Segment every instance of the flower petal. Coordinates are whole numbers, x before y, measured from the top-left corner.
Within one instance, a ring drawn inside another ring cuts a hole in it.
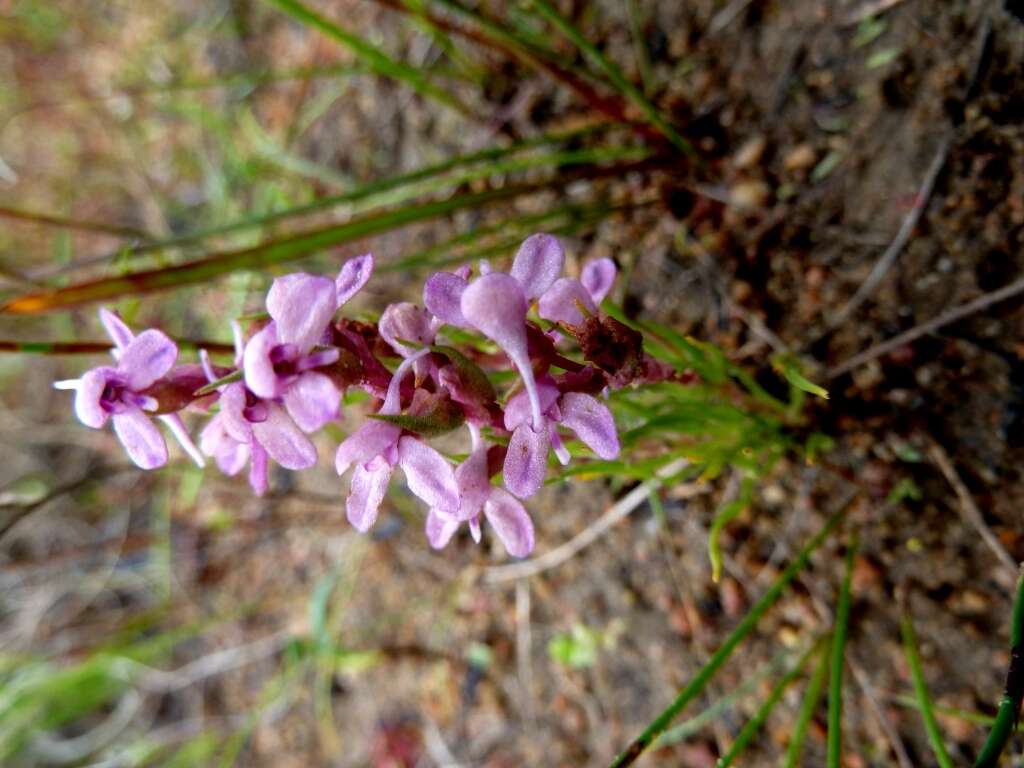
[[[267,403],[267,420],[251,424],[254,440],[260,443],[274,461],[287,469],[297,470],[311,467],[318,461],[315,447],[308,437],[298,428],[282,407],[272,403]]]
[[[117,314],[102,307],[99,311],[99,318],[106,331],[118,350],[122,350],[129,345],[134,338],[134,334],[131,330]]]
[[[444,322],[459,327],[468,327],[469,325],[461,310],[461,298],[468,285],[467,279],[459,275],[447,272],[437,272],[425,282],[423,296],[424,304],[428,311]]]
[[[492,488],[488,474],[487,449],[485,445],[481,444],[456,468],[454,472],[460,495],[460,504],[456,519],[460,521],[469,520],[479,514]]]
[[[267,452],[259,443],[254,441],[251,445],[251,461],[249,477],[249,481],[250,485],[257,496],[262,496],[266,491],[268,487],[268,456]]]
[[[589,260],[584,266],[581,272],[580,281],[589,293],[595,305],[599,305],[610,291],[617,276],[617,268],[613,260],[606,257]]]
[[[244,383],[238,382],[229,385],[222,390],[219,400],[220,414],[225,432],[233,439],[239,442],[248,443],[252,440],[252,425],[245,417],[244,413],[246,406],[246,389]]]
[[[336,470],[339,475],[343,475],[353,463],[363,464],[382,454],[390,447],[397,443],[401,434],[401,428],[395,425],[383,421],[369,420],[340,444],[335,457]]]
[[[218,466],[224,474],[231,476],[239,473],[249,459],[249,449],[247,444],[234,440],[225,429],[222,415],[216,415],[201,431],[199,439],[200,450],[206,455],[214,458]]]
[[[431,508],[428,513],[425,525],[425,530],[428,541],[433,549],[442,549],[447,545],[460,525],[459,521],[435,509]]]
[[[460,499],[459,488],[452,467],[442,455],[415,437],[405,436],[400,439],[398,445],[398,464],[403,469],[410,491],[432,507],[453,515],[458,512]]]
[[[591,314],[598,312],[590,294],[581,282],[573,278],[559,278],[540,298],[538,304],[538,313],[543,319],[571,326],[581,325],[585,319],[584,314],[577,305],[577,301]]]
[[[435,329],[430,313],[408,302],[389,305],[380,317],[378,328],[380,334],[394,350],[405,358],[417,350],[401,343],[397,340],[402,339],[424,345],[433,344]]]
[[[323,374],[309,371],[302,374],[288,387],[283,396],[283,403],[289,414],[302,431],[309,433],[315,432],[331,421],[337,419],[340,413],[340,400],[341,394],[331,379]]]
[[[109,418],[109,413],[101,406],[101,399],[105,388],[112,379],[116,380],[117,374],[115,369],[104,366],[89,370],[82,376],[77,385],[74,406],[77,418],[85,425],[94,428],[100,428],[104,426]]]
[[[576,433],[580,440],[602,459],[615,459],[619,453],[619,443],[616,426],[610,410],[596,398],[582,393],[565,393],[559,402],[562,413],[562,424]]]
[[[539,297],[552,285],[562,272],[565,256],[562,247],[557,238],[547,234],[538,233],[530,236],[521,245],[513,262],[510,273],[521,285],[526,298],[531,300]]]
[[[543,485],[547,468],[547,456],[549,448],[549,439],[547,425],[542,425],[540,430],[534,431],[529,423],[524,423],[515,429],[509,444],[503,468],[504,482],[505,487],[516,496],[524,499],[533,495]]]
[[[370,278],[373,272],[375,262],[372,254],[364,254],[345,261],[335,281],[337,307],[340,307],[352,298],[366,283]]]
[[[168,457],[166,444],[157,426],[139,408],[130,408],[113,416],[114,430],[132,461],[143,469],[153,469],[165,465]]]
[[[508,552],[513,557],[526,557],[534,549],[534,530],[532,521],[522,504],[508,492],[500,488],[494,488],[484,507],[484,514]]]
[[[337,309],[336,291],[334,282],[328,278],[304,273],[293,273],[274,279],[266,299],[267,310],[276,325],[278,342],[295,344],[302,353],[308,352],[321,338]]]
[[[376,521],[380,504],[386,492],[392,469],[385,461],[372,462],[369,469],[361,464],[355,468],[350,485],[350,492],[346,502],[347,517],[351,524],[361,532],[366,532]]]
[[[280,383],[271,358],[271,352],[279,343],[275,323],[271,322],[251,338],[245,347],[243,355],[243,368],[246,386],[256,395],[262,398],[274,398],[279,396]]]
[[[163,376],[172,368],[177,358],[178,350],[174,342],[161,331],[150,329],[136,336],[124,349],[119,359],[117,369],[125,378],[127,386],[134,391],[140,391],[146,389]]]
[[[530,420],[531,408],[528,393],[524,390],[519,390],[507,402],[504,412],[504,424],[506,429],[513,431],[521,424]],[[542,413],[548,416],[561,393],[551,378],[543,377],[537,381],[537,391]]]

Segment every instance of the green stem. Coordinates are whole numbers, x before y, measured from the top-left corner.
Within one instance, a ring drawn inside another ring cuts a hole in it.
[[[834,635],[831,648],[829,688],[827,747],[827,758],[826,765],[830,768],[841,768],[842,685],[845,653],[851,604],[851,587],[853,563],[858,546],[858,539],[854,536],[847,549],[845,561],[845,570],[836,615]]]
[[[925,681],[912,620],[906,611],[901,618],[901,633],[915,693],[930,745],[941,768],[952,768],[953,764],[944,744],[934,713]]]
[[[828,667],[829,654],[826,646],[823,646],[819,662],[805,692],[785,757],[784,768],[798,768],[811,721],[819,705],[823,691]]]
[[[611,768],[620,768],[634,763],[668,727],[672,721],[692,700],[698,696],[740,643],[756,626],[764,614],[775,604],[798,573],[806,567],[811,556],[841,521],[846,510],[845,506],[830,517],[819,531],[798,554],[766,592],[751,608],[738,625],[706,663],[666,709],[651,722],[648,726],[611,764]]]
[[[566,18],[546,0],[529,0],[533,7],[565,36],[606,75],[613,85],[640,109],[650,123],[654,126],[675,146],[692,159],[698,158],[693,146],[677,132],[660,113],[656,106],[645,97],[622,73],[617,66],[606,57]]]
[[[753,717],[744,725],[733,744],[725,755],[718,760],[715,768],[727,768],[739,756],[761,729],[789,686],[799,677],[810,658],[821,648],[824,638],[819,638],[800,658],[794,666],[789,670],[785,674],[774,687],[765,701]]]
[[[1018,578],[1016,599],[1013,607],[1010,637],[1011,643],[1011,658],[1004,689],[1004,693],[999,705],[995,721],[975,763],[975,768],[995,768],[1000,756],[1017,724],[1024,690],[1024,575]]]

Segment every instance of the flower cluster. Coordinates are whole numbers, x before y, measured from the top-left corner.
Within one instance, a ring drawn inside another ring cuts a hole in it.
[[[464,522],[477,542],[485,519],[511,555],[522,558],[534,548],[533,524],[522,503],[544,484],[551,451],[563,465],[571,459],[561,430],[569,430],[599,458],[614,459],[620,451],[613,415],[599,396],[608,389],[672,376],[643,353],[638,334],[597,311],[617,276],[610,258],[588,262],[578,279],[562,276],[565,254],[556,237],[537,233],[523,242],[507,274],[482,263],[475,277],[469,268],[433,274],[424,284],[423,308],[406,302],[388,306],[375,326],[339,315],[339,310],[366,285],[375,267],[372,255],[347,260],[336,279],[302,273],[275,278],[266,299],[266,321],[246,341],[240,326],[234,322],[235,365],[218,367],[201,351],[199,364],[177,365],[178,347],[158,329],[134,334],[116,314],[102,309],[99,317],[112,340],[115,365],[94,368],[76,380],[56,382],[56,388],[75,390],[75,413],[85,425],[101,429],[109,419],[132,461],[146,470],[162,466],[169,460],[164,436],[150,417],[160,420],[199,466],[210,456],[224,473],[233,476],[249,466],[248,480],[257,495],[267,491],[269,460],[293,471],[312,467],[319,457],[311,435],[340,417],[343,393],[355,387],[374,397],[375,412],[336,448],[335,465],[340,476],[352,469],[346,512],[353,527],[366,532],[374,523],[394,469],[401,469],[409,490],[427,504],[426,533],[431,546],[443,548]],[[471,435],[468,456],[456,466],[427,440],[465,425]],[[179,414],[187,408],[211,416],[194,446]],[[510,363],[519,376],[511,391],[500,397],[486,371],[497,372]],[[479,343],[445,344],[446,325],[484,336]],[[567,335],[576,339],[584,361],[573,360],[563,351]]]

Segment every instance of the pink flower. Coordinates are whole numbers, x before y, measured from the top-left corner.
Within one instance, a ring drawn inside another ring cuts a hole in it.
[[[428,346],[434,343],[437,330],[441,323],[427,311],[407,302],[389,305],[382,314],[378,323],[378,330],[382,338],[403,358],[407,358],[416,353],[418,349],[402,343],[401,339],[423,346]],[[436,375],[437,371],[428,355],[417,359],[414,369],[416,381],[421,382],[429,376]]]
[[[610,290],[616,277],[617,271],[613,261],[607,257],[589,261],[584,267],[579,280],[572,278],[559,278],[538,300],[538,313],[543,319],[571,326],[580,325],[585,319],[580,305],[590,314],[595,314],[598,306]]]
[[[444,457],[417,437],[403,434],[401,427],[385,421],[372,420],[360,428],[339,445],[336,456],[336,470],[341,476],[355,463],[346,505],[348,519],[357,530],[365,532],[374,524],[391,476],[396,467],[401,467],[411,492],[431,506],[453,515],[459,509],[459,488],[452,468]],[[386,399],[379,413],[383,415],[394,415],[400,412],[400,391],[402,379],[416,361],[427,354],[429,350],[423,350],[407,357],[396,371],[389,386]]]
[[[117,362],[116,367],[102,366],[87,371],[80,379],[54,382],[55,389],[76,389],[75,406],[76,415],[84,425],[101,429],[111,418],[115,432],[133,462],[143,469],[157,468],[167,463],[168,455],[165,441],[159,430],[146,413],[159,410],[158,400],[145,392],[170,372],[177,358],[178,350],[173,341],[160,331],[150,329],[136,336],[116,314],[101,308],[100,319],[115,345],[112,354]],[[177,413],[159,416],[199,466],[203,466],[203,459],[192,443]]]
[[[330,377],[314,369],[337,362],[339,351],[335,348],[315,350],[316,345],[321,342],[338,308],[360,290],[372,273],[373,257],[366,255],[349,260],[342,268],[336,280],[302,273],[291,274],[274,280],[267,297],[267,310],[273,320],[246,344],[242,362],[247,386],[259,398],[280,400],[296,424],[306,432],[313,432],[339,416],[341,394]]]
[[[538,382],[538,392],[543,414],[542,429],[534,429],[529,422],[530,412],[526,395],[522,391],[511,397],[505,409],[505,427],[512,432],[503,469],[505,487],[519,498],[528,498],[542,486],[546,474],[548,450],[553,447],[562,465],[568,463],[570,456],[556,428],[560,425],[572,430],[580,440],[602,459],[615,459],[619,452],[619,443],[615,422],[609,409],[594,396],[576,392],[561,393],[553,379],[546,377]]]
[[[470,425],[473,448],[471,454],[454,470],[460,493],[460,506],[455,514],[436,508],[430,508],[426,522],[426,535],[432,547],[439,549],[445,547],[462,523],[468,523],[473,539],[479,543],[481,536],[481,518],[487,519],[511,556],[524,558],[532,551],[534,544],[534,531],[532,521],[522,504],[513,496],[502,488],[491,485],[488,470],[486,445],[481,441],[478,427]]]

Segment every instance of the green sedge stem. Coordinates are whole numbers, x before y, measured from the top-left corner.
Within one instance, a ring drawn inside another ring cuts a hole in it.
[[[901,633],[919,710],[923,719],[930,746],[941,768],[953,768],[953,763],[946,749],[935,716],[925,681],[911,616],[905,612],[901,618]]]

